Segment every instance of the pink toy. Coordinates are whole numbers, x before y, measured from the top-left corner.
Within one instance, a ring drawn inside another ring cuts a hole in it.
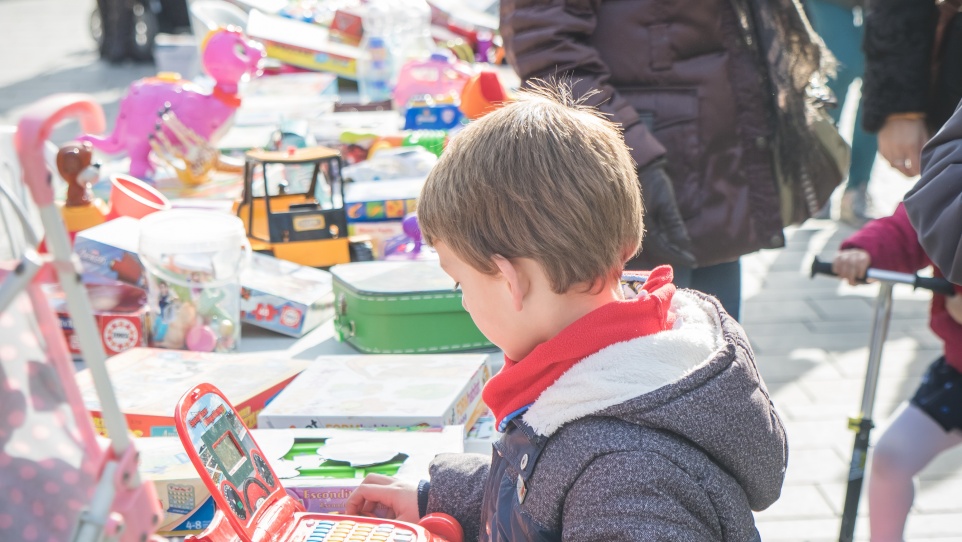
[[[126,152],[130,158],[130,174],[141,179],[150,178],[155,170],[149,159],[151,143],[159,115],[168,109],[175,112],[179,120],[195,134],[213,143],[217,141],[241,102],[237,85],[246,74],[260,75],[259,63],[264,57],[264,49],[259,43],[249,40],[235,26],[212,31],[207,37],[202,59],[205,70],[217,82],[212,92],[207,94],[200,87],[173,74],[162,74],[134,82],[121,102],[115,129],[109,136],[101,137],[88,134],[79,139],[89,141],[98,149],[109,154]],[[176,140],[175,134],[167,133],[169,138]]]
[[[415,97],[426,94],[432,96],[449,95],[459,97],[465,84],[473,74],[471,67],[466,63],[455,59],[443,53],[435,53],[425,60],[413,60],[405,63],[401,69],[396,86],[392,94],[395,103],[399,109],[406,109],[410,100]]]
[[[38,240],[22,208],[0,184],[0,196],[10,197],[14,216],[19,219],[27,247],[11,272],[0,269],[0,472],[4,496],[0,505],[0,540],[47,540],[143,542],[151,539],[162,514],[152,482],[142,481],[137,469],[138,455],[115,397],[104,362],[106,356],[86,289],[77,280],[79,270],[71,256],[69,238],[55,202],[43,150],[49,133],[62,119],[77,118],[85,131],[103,129],[99,106],[88,95],[54,95],[26,108],[14,138],[25,182],[38,206],[53,264],[65,297],[83,357],[93,377],[109,439],[98,439],[75,379],[75,370],[57,319],[41,289],[37,274],[43,262],[35,250]]]
[[[187,331],[186,344],[188,350],[200,352],[214,352],[218,338],[214,331],[208,326],[201,323],[197,323]]]

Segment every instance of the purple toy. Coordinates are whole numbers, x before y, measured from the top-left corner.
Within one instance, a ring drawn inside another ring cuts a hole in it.
[[[212,31],[205,40],[202,60],[205,70],[216,82],[212,92],[207,94],[200,87],[173,74],[162,74],[134,82],[121,102],[114,131],[107,137],[84,135],[79,140],[91,142],[94,147],[109,154],[126,152],[130,158],[130,175],[142,179],[150,178],[155,171],[148,158],[151,150],[150,137],[154,134],[158,121],[158,115],[168,109],[175,112],[178,119],[197,135],[213,143],[218,140],[241,102],[238,92],[238,83],[247,74],[260,75],[259,63],[264,58],[264,49],[259,43],[249,40],[234,26]],[[172,140],[178,140],[168,133]]]
[[[409,213],[402,221],[403,234],[388,239],[384,244],[383,255],[383,260],[432,260],[437,258],[437,253],[430,247],[424,246],[421,232],[416,213]]]

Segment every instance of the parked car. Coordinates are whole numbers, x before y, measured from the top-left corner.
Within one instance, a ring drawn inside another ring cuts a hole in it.
[[[97,43],[100,57],[108,62],[117,63],[129,59],[142,62],[152,61],[154,40],[158,33],[178,34],[191,32],[187,0],[97,0],[96,5],[90,17],[90,33]]]

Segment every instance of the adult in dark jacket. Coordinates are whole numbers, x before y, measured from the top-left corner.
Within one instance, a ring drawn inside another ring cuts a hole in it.
[[[864,39],[864,0],[806,0],[805,7],[814,27],[838,61],[837,74],[829,83],[839,105],[831,110],[832,117],[837,123],[850,100],[856,101],[856,117],[851,139],[851,162],[848,172],[848,177],[838,210],[839,221],[857,228],[863,226],[873,215],[867,191],[878,149],[876,136],[862,128],[862,110],[859,92],[849,92],[849,88],[855,79],[863,79],[865,62],[862,47]]]
[[[934,263],[952,283],[962,284],[962,173],[962,109],[958,109],[955,113],[926,145],[922,153],[922,176],[905,198],[904,202],[907,213],[918,235],[920,243]]]
[[[941,3],[912,0],[871,0],[865,19],[865,42],[866,65],[863,89],[863,125],[866,130],[878,133],[879,152],[894,167],[907,176],[920,174],[920,156],[923,145],[949,118],[962,97],[962,18],[958,14],[960,1],[951,0]]]
[[[804,88],[822,68],[822,53],[805,18],[793,1],[721,0],[501,0],[501,28],[508,60],[523,80],[569,76],[578,95],[596,91],[587,99],[621,125],[638,168],[646,210],[646,248],[641,258],[629,263],[630,268],[649,268],[667,262],[674,266],[677,284],[717,295],[728,312],[737,318],[740,312],[740,257],[759,249],[784,246],[783,219],[790,222],[807,218],[785,208],[785,197],[807,177],[821,180],[825,176],[801,171],[814,161],[804,154],[817,145],[803,138]]]

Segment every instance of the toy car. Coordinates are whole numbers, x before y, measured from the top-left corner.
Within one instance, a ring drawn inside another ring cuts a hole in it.
[[[309,147],[301,149],[291,148],[285,151],[251,150],[245,153],[243,198],[234,205],[234,212],[244,223],[253,250],[270,254],[278,258],[313,267],[326,267],[340,263],[373,259],[369,237],[349,237],[344,201],[344,188],[341,176],[341,158],[338,151],[323,147]],[[303,182],[291,183],[309,178],[305,189]]]

